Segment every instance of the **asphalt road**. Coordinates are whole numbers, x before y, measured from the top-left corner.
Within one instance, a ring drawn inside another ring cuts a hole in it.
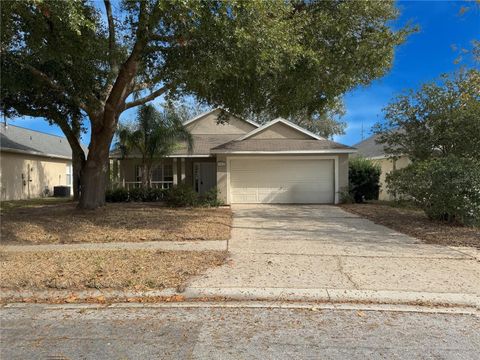
[[[265,308],[220,308],[216,307],[186,308],[173,307],[157,308],[130,307],[124,308],[65,308],[32,305],[22,308],[0,308],[1,359],[223,359],[463,359],[478,359],[480,351],[480,319],[474,315],[381,311],[324,309],[316,307],[299,309]]]

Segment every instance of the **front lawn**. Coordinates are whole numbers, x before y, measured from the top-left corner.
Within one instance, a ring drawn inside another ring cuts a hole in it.
[[[104,207],[94,210],[77,210],[74,203],[65,203],[53,206],[20,207],[1,213],[1,244],[31,244],[99,242],[130,242],[155,241],[212,240],[227,240],[230,236],[232,216],[230,208],[168,208],[156,203],[122,203],[108,204]]]
[[[419,239],[426,243],[453,246],[466,246],[480,248],[480,228],[468,227],[456,224],[451,224],[428,219],[424,212],[411,206],[395,206],[395,203],[366,203],[364,204],[342,204],[341,207],[348,211],[366,218],[378,224],[380,224]]]
[[[190,251],[128,250],[94,250],[56,251],[18,252],[0,252],[0,288],[11,290],[34,290],[57,289],[75,290],[94,289],[128,289],[137,290],[175,288],[183,284],[193,276],[201,274],[209,268],[223,264],[227,253],[223,251],[204,251],[200,252]]]
[[[0,201],[0,212],[5,213],[17,209],[21,208],[40,207],[50,205],[63,204],[73,202],[72,198],[45,197],[45,198],[26,199],[22,200]]]

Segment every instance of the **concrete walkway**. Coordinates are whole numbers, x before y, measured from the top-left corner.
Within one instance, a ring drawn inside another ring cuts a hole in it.
[[[122,242],[100,243],[57,244],[33,245],[4,245],[0,246],[0,251],[15,252],[60,251],[95,250],[120,250],[124,249],[129,250],[155,250],[176,251],[180,250],[193,251],[220,250],[227,250],[227,240],[211,240],[209,241],[159,241],[137,242]]]
[[[478,251],[423,244],[418,240],[344,211],[336,206],[318,206],[238,205],[233,207],[234,216],[232,234],[229,244],[231,259],[226,265],[211,270],[205,275],[192,281],[185,292],[194,293],[203,292],[211,295],[238,294],[237,298],[244,298],[247,292],[252,299],[257,294],[290,294],[293,300],[299,297],[295,294],[322,294],[326,291],[340,301],[343,293],[359,300],[381,294],[388,294],[387,298],[395,298],[395,294],[404,299],[441,299],[458,303],[478,302],[480,291],[480,263],[478,259]]]

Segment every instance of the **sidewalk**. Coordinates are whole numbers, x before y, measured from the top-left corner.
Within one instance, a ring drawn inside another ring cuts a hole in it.
[[[155,250],[176,251],[180,250],[193,251],[220,250],[227,250],[227,240],[206,240],[204,241],[159,241],[137,242],[121,242],[99,243],[60,244],[32,245],[0,245],[0,251],[12,252],[45,251],[64,251],[87,250],[118,250],[122,249],[129,250]]]

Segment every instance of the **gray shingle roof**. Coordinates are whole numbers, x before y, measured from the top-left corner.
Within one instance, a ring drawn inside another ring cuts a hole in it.
[[[384,146],[383,144],[379,144],[375,141],[379,138],[377,135],[373,135],[353,146],[358,149],[357,155],[362,156],[366,158],[378,157],[385,156]]]
[[[44,133],[16,126],[12,125],[8,125],[0,124],[0,151],[11,152],[27,153],[35,155],[52,157],[65,158],[71,159],[72,155],[71,148],[66,138],[59,136]],[[83,146],[85,151],[87,149]]]
[[[242,135],[236,134],[224,134],[214,135],[206,134],[200,135],[192,135],[193,139],[193,151],[189,154],[186,143],[180,143],[179,148],[174,151],[172,155],[202,155],[209,156],[211,153],[211,149],[217,146],[238,138]],[[121,158],[122,156],[121,152],[117,149],[110,152],[110,158]],[[130,158],[137,158],[141,155],[137,152],[133,152],[127,156]]]
[[[236,134],[230,134],[212,135],[205,134],[201,135],[192,135],[193,139],[193,150],[192,155],[202,155],[211,153],[211,149],[216,147],[227,142],[231,141],[240,137],[242,135]],[[183,143],[180,148],[176,150],[173,154],[176,155],[181,155],[188,154],[187,145]]]
[[[262,151],[280,152],[289,151],[315,151],[332,150],[333,153],[335,150],[348,151],[355,152],[354,148],[328,140],[323,139],[319,140],[289,139],[247,139],[239,141],[234,140],[222,145],[216,147],[212,149],[212,153],[219,153],[241,151],[251,152]]]

